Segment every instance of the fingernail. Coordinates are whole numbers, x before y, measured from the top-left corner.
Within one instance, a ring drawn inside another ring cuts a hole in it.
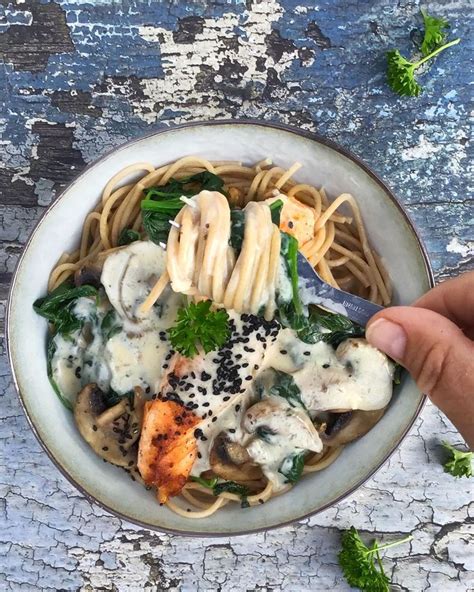
[[[407,341],[407,336],[403,328],[399,325],[385,319],[378,319],[366,329],[366,337],[370,344],[379,349],[396,360],[402,360],[404,355]]]

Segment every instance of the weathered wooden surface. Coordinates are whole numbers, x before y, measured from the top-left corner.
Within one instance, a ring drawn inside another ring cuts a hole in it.
[[[469,2],[455,0],[429,5],[453,23],[453,35],[463,36],[463,43],[442,56],[423,80],[426,92],[416,100],[399,99],[388,90],[384,77],[384,51],[391,47],[413,51],[411,37],[419,19],[417,1],[297,0],[236,0],[145,2],[137,0],[84,2],[80,0],[53,2],[0,1],[1,154],[0,179],[1,198],[0,305],[4,307],[9,281],[21,248],[42,212],[65,183],[104,151],[148,130],[188,120],[246,116],[285,122],[329,136],[365,159],[385,178],[406,205],[426,243],[438,279],[472,268],[473,242],[473,202],[468,200],[469,155]],[[89,503],[60,476],[29,431],[15,393],[4,354],[1,359],[0,590],[261,590],[347,590],[337,565],[340,531],[351,525],[385,539],[412,532],[413,543],[388,552],[386,562],[397,590],[474,591],[472,540],[473,536],[473,489],[468,480],[454,482],[439,466],[440,439],[459,442],[455,429],[429,405],[399,450],[375,477],[345,502],[308,521],[268,533],[232,539],[200,540],[150,533],[116,519]]]

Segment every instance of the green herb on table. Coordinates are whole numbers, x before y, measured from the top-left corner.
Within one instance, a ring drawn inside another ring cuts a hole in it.
[[[424,25],[424,37],[421,45],[421,49],[423,56],[427,56],[432,52],[446,43],[447,39],[447,30],[451,27],[446,19],[434,17],[429,15],[421,8],[421,13],[423,17]]]
[[[455,448],[445,441],[442,444],[449,454],[448,460],[443,464],[445,472],[446,472],[457,478],[464,477],[469,477],[473,476],[472,465],[474,454],[473,452],[463,452]]]
[[[180,198],[184,196],[191,197],[203,190],[216,191],[223,193],[224,182],[222,178],[208,171],[204,171],[182,179],[172,179],[163,186],[152,187],[146,190],[144,199],[141,203],[141,208],[144,228],[149,238],[155,243],[166,242],[171,227],[169,220],[173,220],[185,204]]]
[[[370,592],[389,592],[389,587],[390,581],[384,570],[380,554],[382,550],[402,544],[412,540],[413,536],[408,536],[401,540],[379,546],[375,540],[370,547],[367,547],[360,537],[356,529],[352,527],[342,535],[342,549],[338,555],[338,559],[344,575],[349,585],[358,588],[363,591]]]
[[[392,50],[387,53],[387,76],[390,87],[398,94],[404,96],[418,96],[422,93],[422,88],[415,78],[415,72],[423,64],[432,59],[438,54],[448,48],[458,44],[460,41],[460,37],[446,44],[446,30],[449,26],[446,20],[433,17],[422,11],[425,27],[424,38],[421,47],[423,57],[413,63],[400,54],[399,50]]]
[[[174,349],[186,357],[191,358],[199,353],[199,346],[203,349],[205,353],[215,350],[223,346],[230,337],[229,318],[225,309],[211,310],[212,301],[207,300],[196,303],[191,303],[187,306],[178,310],[176,324],[168,330],[170,341]]]

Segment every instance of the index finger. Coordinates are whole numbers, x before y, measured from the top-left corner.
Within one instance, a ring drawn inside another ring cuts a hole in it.
[[[429,309],[442,315],[449,319],[462,329],[467,329],[474,328],[474,271],[463,274],[456,278],[448,280],[437,286],[425,294],[413,303],[413,306]]]

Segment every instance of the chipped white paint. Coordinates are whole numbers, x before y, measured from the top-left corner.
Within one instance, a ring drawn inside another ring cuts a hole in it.
[[[297,56],[297,51],[285,52],[277,64],[268,53],[266,38],[271,32],[273,23],[277,22],[281,17],[283,10],[276,0],[260,3],[255,1],[242,17],[235,13],[225,13],[222,17],[213,19],[204,19],[202,33],[197,33],[193,43],[176,43],[173,38],[173,32],[163,28],[154,26],[144,26],[139,28],[139,34],[150,43],[159,43],[164,77],[145,79],[140,83],[147,99],[133,102],[134,112],[147,123],[153,123],[166,111],[191,111],[195,119],[203,118],[210,119],[223,116],[219,103],[212,95],[214,91],[209,89],[210,96],[203,101],[203,95],[195,89],[199,84],[198,77],[206,67],[218,72],[223,59],[233,64],[246,64],[239,86],[243,88],[249,83],[265,85],[267,75],[267,68],[274,68],[278,74],[283,73]],[[241,27],[245,33],[245,37],[239,37],[236,48],[227,46],[225,41],[236,37],[234,31],[235,27]],[[185,118],[176,117],[175,121],[180,121]],[[259,62],[264,65],[257,68]]]
[[[442,145],[437,145],[429,140],[428,141],[423,134],[419,136],[419,141],[417,145],[406,148],[401,152],[401,159],[405,161],[409,161],[421,159],[427,159],[441,150],[442,150]]]
[[[446,252],[460,254],[464,258],[470,256],[474,256],[474,241],[461,242],[458,238],[454,237],[449,243],[446,248]]]

